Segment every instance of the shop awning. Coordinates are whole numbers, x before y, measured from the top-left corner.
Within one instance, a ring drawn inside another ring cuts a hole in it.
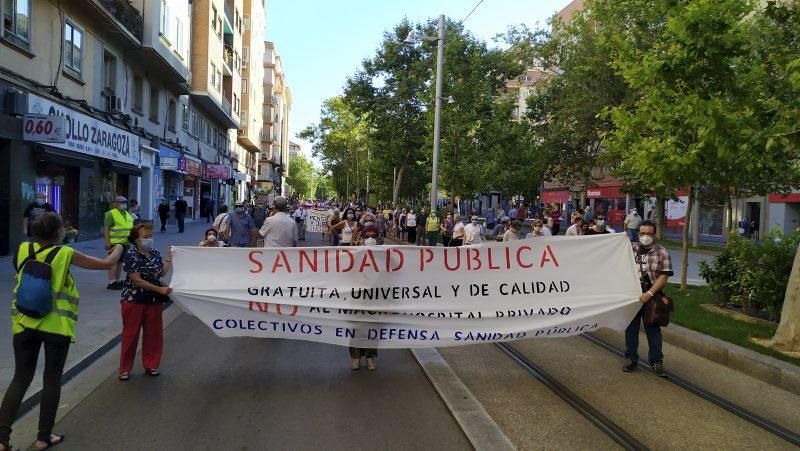
[[[107,160],[109,161],[114,172],[118,174],[129,175],[140,177],[142,176],[142,171],[139,167],[129,164],[111,160]]]
[[[95,166],[97,159],[91,156],[67,150],[57,148],[45,145],[39,145],[47,162],[60,164],[68,166],[74,166],[90,168]]]

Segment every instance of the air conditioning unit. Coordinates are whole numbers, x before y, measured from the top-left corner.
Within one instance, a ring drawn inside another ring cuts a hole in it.
[[[121,99],[115,95],[110,95],[106,97],[106,110],[110,112],[121,112],[122,107],[121,106]]]

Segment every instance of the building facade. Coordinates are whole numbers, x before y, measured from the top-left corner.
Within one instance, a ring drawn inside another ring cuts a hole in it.
[[[262,149],[263,65],[265,17],[264,0],[169,0],[153,1],[77,0],[69,2],[0,2],[5,23],[0,34],[0,160],[0,255],[7,255],[24,238],[23,213],[38,192],[45,192],[49,203],[79,232],[78,240],[94,239],[101,235],[103,216],[117,195],[139,200],[141,220],[151,221],[157,218],[156,210],[163,197],[172,205],[180,196],[188,202],[192,219],[214,214],[219,205],[252,199],[258,155]],[[254,61],[250,49],[257,49]]]
[[[259,155],[257,178],[258,184],[263,191],[276,195],[285,195],[285,180],[288,175],[289,151],[289,116],[292,101],[290,89],[286,84],[282,61],[272,42],[264,42],[263,65],[264,69],[263,86],[264,101],[262,110],[263,118],[263,148]]]

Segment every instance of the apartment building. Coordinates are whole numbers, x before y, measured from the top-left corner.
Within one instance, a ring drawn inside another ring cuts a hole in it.
[[[257,180],[262,190],[277,194],[284,194],[284,180],[288,176],[289,150],[289,114],[291,110],[291,91],[286,84],[282,61],[272,42],[264,42],[264,68],[263,87],[264,98],[263,111],[263,149],[259,156]]]
[[[299,156],[305,158],[301,145],[290,140],[289,143],[289,160]]]
[[[117,194],[140,201],[142,220],[152,220],[162,196],[172,203],[181,196],[189,203],[192,218],[208,214],[209,198],[219,205],[249,199],[256,152],[240,144],[237,128],[241,125],[245,28],[255,14],[261,34],[265,25],[263,0],[251,0],[254,12],[247,22],[244,0],[177,0],[75,0],[69,2],[44,1],[5,1],[0,4],[4,27],[0,31],[0,239],[0,255],[5,255],[24,237],[22,214],[37,192],[45,192],[49,202],[79,232],[78,240],[97,238],[101,231],[103,215]]]
[[[251,179],[252,190],[259,191],[257,180],[257,162],[265,148],[263,143],[265,138],[263,117],[264,97],[264,56],[265,48],[264,43],[265,19],[264,4],[263,0],[245,1],[243,17],[244,29],[242,52],[241,108],[240,117],[240,126],[238,132],[238,142],[247,153],[246,171]]]

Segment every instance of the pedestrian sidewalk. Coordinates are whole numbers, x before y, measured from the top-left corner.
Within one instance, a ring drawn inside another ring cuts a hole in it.
[[[95,271],[82,269],[72,266],[71,271],[80,292],[80,312],[77,327],[77,338],[70,350],[65,368],[65,372],[121,333],[121,322],[119,302],[120,292],[107,290],[108,277],[106,271]],[[14,363],[10,322],[10,304],[11,294],[16,284],[12,257],[0,258],[0,293],[4,293],[7,304],[0,309],[0,396],[4,394],[13,375]],[[203,233],[210,226],[204,221],[194,221],[185,225],[185,233],[179,234],[176,226],[169,225],[167,233],[159,233],[157,226],[154,232],[154,246],[165,256],[169,245],[181,245],[196,246],[203,238]],[[102,258],[106,255],[102,239],[75,243],[72,247],[76,250],[88,255]],[[27,395],[37,392],[41,386],[41,372],[43,368],[43,352],[41,352],[37,375]],[[170,280],[168,275],[165,281]]]

